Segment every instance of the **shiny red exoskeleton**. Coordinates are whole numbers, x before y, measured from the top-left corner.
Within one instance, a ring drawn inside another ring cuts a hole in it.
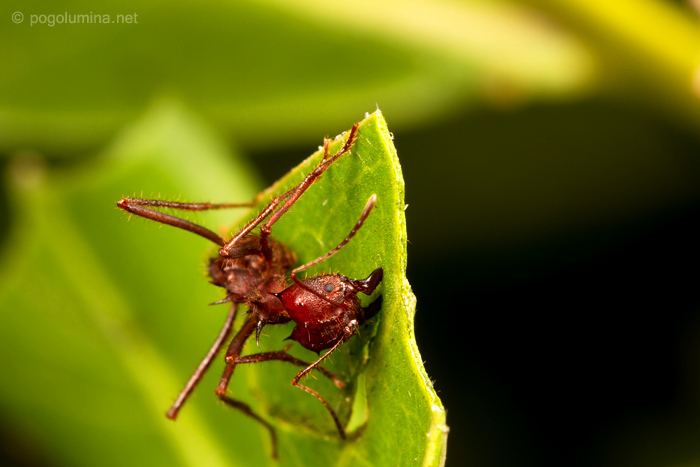
[[[296,186],[271,200],[260,212],[228,241],[207,228],[159,210],[165,208],[195,211],[250,206],[255,203],[187,203],[148,199],[122,198],[116,205],[133,214],[194,233],[216,243],[220,248],[217,255],[209,260],[208,272],[212,283],[225,289],[226,296],[216,303],[231,303],[232,307],[216,340],[167,413],[168,418],[174,419],[231,334],[239,304],[247,305],[248,313],[244,322],[230,341],[225,356],[225,368],[215,392],[218,397],[228,405],[241,411],[266,427],[271,436],[273,456],[277,455],[276,433],[272,425],[252,410],[247,404],[228,395],[228,387],[235,368],[239,364],[278,360],[304,367],[292,380],[292,384],[315,397],[329,412],[341,437],[345,438],[345,430],[333,408],[319,393],[300,382],[314,368],[342,388],[344,383],[319,364],[355,334],[361,324],[376,314],[381,306],[381,297],[363,308],[357,293],[371,295],[383,279],[383,269],[377,268],[364,279],[352,279],[339,274],[325,274],[303,279],[298,279],[297,274],[330,258],[346,245],[361,228],[377,202],[376,195],[370,196],[361,214],[349,233],[336,247],[317,258],[294,269],[297,257],[288,247],[271,237],[272,227],[319,177],[340,157],[350,152],[357,136],[358,124],[352,127],[343,147],[333,155],[329,154],[330,139],[324,140],[324,155],[319,165]],[[329,349],[312,363],[299,360],[284,350],[241,356],[245,343],[254,332],[257,340],[264,326],[291,322],[296,323],[290,338],[310,350],[318,352]],[[259,225],[261,230],[257,234],[251,233]]]
[[[361,280],[353,280],[339,274],[320,275],[303,281],[303,285],[297,284],[292,285],[278,295],[281,300],[289,316],[296,324],[290,337],[307,349],[318,352],[332,347],[345,337],[347,330],[354,332],[354,328],[372,317],[378,310],[379,300],[366,308],[362,308],[356,293],[372,294],[382,279],[384,271],[380,268],[372,272],[368,278]]]

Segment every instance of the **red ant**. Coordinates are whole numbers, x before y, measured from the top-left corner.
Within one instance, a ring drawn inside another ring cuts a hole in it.
[[[216,340],[167,413],[167,417],[174,420],[231,333],[239,304],[248,305],[248,316],[229,344],[225,357],[225,368],[215,392],[219,399],[265,426],[271,437],[273,458],[277,456],[276,433],[272,425],[256,413],[244,402],[231,398],[226,392],[235,367],[239,364],[278,360],[285,361],[304,368],[296,374],[291,383],[316,398],[330,414],[341,438],[345,439],[345,431],[336,413],[323,396],[300,381],[315,368],[341,389],[345,384],[332,373],[319,365],[353,335],[361,324],[376,314],[381,306],[381,297],[365,308],[361,306],[357,293],[372,294],[382,280],[384,270],[377,268],[365,279],[357,280],[338,274],[324,274],[302,280],[297,277],[299,273],[330,258],[346,245],[360,229],[376,204],[376,195],[371,195],[353,228],[337,246],[318,258],[293,269],[296,257],[290,249],[271,237],[272,227],[319,177],[336,161],[351,150],[357,136],[358,124],[354,124],[344,145],[336,154],[329,155],[330,139],[324,140],[322,161],[298,185],[272,199],[263,210],[228,241],[209,229],[181,218],[160,212],[157,208],[170,208],[193,211],[251,206],[255,203],[188,203],[148,199],[124,198],[118,201],[117,206],[133,214],[194,233],[220,246],[217,256],[210,258],[208,269],[212,284],[226,288],[226,297],[216,303],[232,302],[232,307]],[[264,325],[285,323],[295,321],[290,339],[315,352],[327,351],[312,363],[305,362],[283,350],[242,356],[241,352],[248,338],[255,332],[257,341]],[[262,223],[259,234],[250,233]]]

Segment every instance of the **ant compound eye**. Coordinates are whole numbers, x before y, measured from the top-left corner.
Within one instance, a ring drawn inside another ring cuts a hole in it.
[[[334,288],[333,284],[329,283],[325,283],[323,289],[324,287],[325,292],[329,293],[333,291],[334,289]]]

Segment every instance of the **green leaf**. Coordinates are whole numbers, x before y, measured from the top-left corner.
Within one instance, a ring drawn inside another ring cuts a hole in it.
[[[0,76],[0,152],[29,147],[75,156],[81,149],[105,142],[114,131],[137,116],[153,98],[176,95],[247,146],[268,146],[278,141],[308,141],[321,128],[340,128],[350,117],[379,103],[397,119],[394,125],[428,121],[482,96],[501,102],[523,95],[568,95],[586,86],[593,68],[586,48],[563,32],[553,29],[522,8],[487,3],[403,2],[331,5],[327,2],[217,2],[103,1],[97,9],[92,1],[80,0],[47,1],[36,0],[12,7],[25,15],[22,24],[12,24],[9,9],[0,24],[0,54],[10,64]],[[136,15],[137,24],[79,24],[48,24],[52,21],[77,21],[76,14],[99,16]]]
[[[18,436],[28,438],[58,465],[181,465],[185,466],[272,465],[267,434],[257,423],[221,405],[212,393],[223,364],[217,361],[175,423],[165,420],[164,413],[217,334],[227,308],[205,306],[220,297],[220,290],[206,283],[202,264],[213,248],[199,237],[137,218],[130,222],[113,204],[124,194],[187,200],[244,200],[253,197],[255,182],[245,165],[227,157],[227,150],[195,120],[178,107],[165,102],[126,132],[94,165],[76,170],[48,171],[39,160],[24,159],[9,172],[13,190],[13,229],[4,256],[0,286],[0,352],[6,384],[0,386],[0,411]],[[333,424],[318,402],[288,384],[297,369],[279,361],[239,367],[231,385],[232,393],[252,404],[279,428],[281,465],[439,465],[444,458],[446,436],[445,413],[423,368],[413,335],[414,298],[404,276],[406,261],[403,186],[399,163],[383,118],[378,111],[364,119],[353,151],[339,160],[275,226],[274,236],[293,248],[303,262],[326,252],[349,232],[370,193],[378,194],[378,205],[357,237],[335,257],[312,271],[333,270],[358,279],[380,265],[386,271],[380,292],[385,302],[377,320],[331,358],[330,366],[352,382],[343,394],[321,378],[309,378],[308,383],[329,397],[354,435],[344,443],[333,433]],[[193,220],[213,227],[228,226],[229,232],[254,213],[220,212],[195,216]],[[317,152],[266,192],[269,197],[300,179],[318,160]],[[281,348],[290,326],[267,326],[261,339],[262,348]],[[306,360],[314,357],[295,344],[293,352]],[[252,341],[247,352],[256,351]]]
[[[675,3],[656,0],[622,0],[612,3],[601,0],[529,0],[528,3],[552,16],[568,23],[571,31],[582,37],[599,57],[601,78],[620,95],[649,101],[653,105],[672,110],[679,117],[690,118],[694,128],[700,119],[697,103],[700,96],[700,83],[697,58],[700,53],[700,29],[697,24],[697,15],[690,9],[685,9]],[[672,42],[675,47],[667,47]]]

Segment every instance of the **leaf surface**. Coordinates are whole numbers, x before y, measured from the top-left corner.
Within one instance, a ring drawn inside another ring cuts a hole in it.
[[[133,465],[272,465],[266,432],[253,421],[221,405],[212,394],[222,363],[216,362],[174,424],[162,415],[216,335],[227,308],[205,306],[221,296],[220,291],[206,283],[202,263],[213,250],[202,238],[136,218],[131,223],[113,204],[124,195],[190,200],[251,200],[257,184],[246,165],[228,157],[226,149],[195,120],[175,104],[162,104],[124,134],[93,165],[69,170],[47,170],[38,160],[24,159],[9,172],[14,197],[11,251],[4,251],[0,289],[0,350],[7,384],[0,385],[0,412],[21,437],[29,438],[58,465]],[[348,233],[370,194],[377,193],[378,205],[359,234],[337,255],[308,273],[332,270],[359,279],[380,265],[386,271],[380,292],[384,302],[379,316],[328,362],[352,384],[342,393],[320,378],[309,378],[309,384],[327,396],[350,426],[351,440],[340,442],[329,417],[314,399],[288,384],[297,369],[278,361],[238,368],[230,391],[253,405],[279,428],[281,465],[440,465],[445,453],[446,430],[444,411],[424,371],[413,335],[414,298],[405,277],[406,246],[402,175],[389,133],[380,112],[363,119],[353,152],[340,159],[275,226],[273,233],[306,261],[324,253]],[[231,232],[255,212],[232,211],[198,215],[192,220]],[[319,160],[318,152],[269,189],[268,197],[295,183]],[[263,348],[280,349],[290,326],[268,326],[260,340]],[[292,351],[305,360],[315,356],[294,346]],[[252,341],[247,352],[258,351]]]

